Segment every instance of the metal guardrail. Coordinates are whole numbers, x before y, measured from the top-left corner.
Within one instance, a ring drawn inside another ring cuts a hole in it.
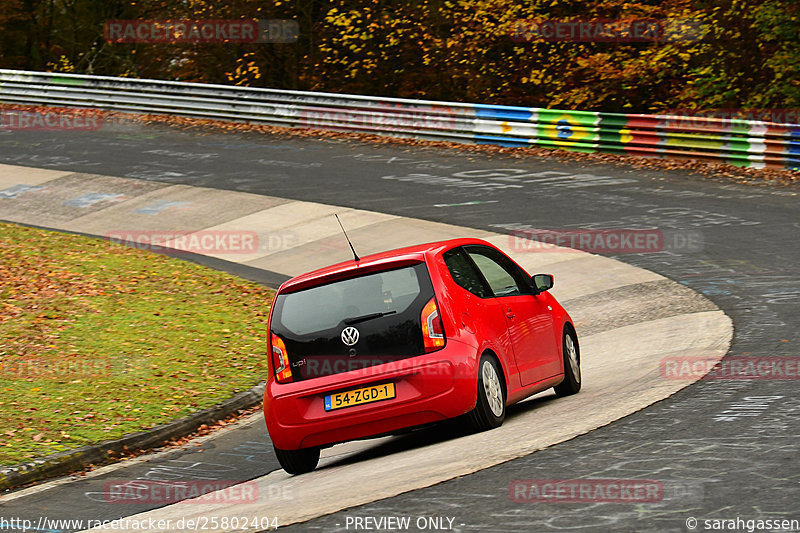
[[[314,92],[291,91],[181,82],[11,70],[0,69],[0,104],[14,104],[80,107],[138,113],[170,114],[201,118],[241,121],[288,127],[320,128],[475,143],[558,148],[587,152],[608,152],[650,157],[696,158],[716,160],[747,167],[800,170],[800,125],[747,120],[663,115],[624,114],[416,100]]]

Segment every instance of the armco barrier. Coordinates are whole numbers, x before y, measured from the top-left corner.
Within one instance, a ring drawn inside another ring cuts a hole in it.
[[[747,167],[800,169],[800,125],[746,120],[680,116],[608,113],[431,101],[252,88],[167,81],[24,71],[0,69],[0,104],[17,104],[85,107],[137,113],[155,113],[268,124],[277,126],[321,128],[453,141],[518,146],[523,145],[591,152],[623,153],[636,156],[710,159]]]

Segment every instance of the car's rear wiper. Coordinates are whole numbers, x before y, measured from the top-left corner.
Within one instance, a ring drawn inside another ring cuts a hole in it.
[[[389,315],[396,313],[396,310],[385,312],[380,312],[363,315],[361,316],[348,318],[343,321],[346,324],[350,325],[361,322]]]

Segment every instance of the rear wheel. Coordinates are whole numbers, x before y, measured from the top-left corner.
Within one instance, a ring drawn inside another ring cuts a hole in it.
[[[318,463],[320,455],[320,448],[310,448],[295,450],[281,450],[274,447],[275,453],[282,468],[288,473],[294,475],[301,474],[313,471],[316,467]]]
[[[502,374],[496,361],[492,356],[484,355],[480,359],[479,366],[477,403],[474,409],[468,413],[467,418],[470,427],[478,432],[499,427],[503,422],[506,414],[505,405],[506,396],[502,381]]]
[[[563,346],[564,380],[558,385],[554,387],[557,396],[565,396],[577,393],[581,387],[580,352],[577,338],[574,332],[569,329],[564,331]]]

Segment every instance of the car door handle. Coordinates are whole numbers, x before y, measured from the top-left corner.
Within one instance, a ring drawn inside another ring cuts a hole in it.
[[[506,315],[509,319],[513,319],[515,316],[515,314],[510,310],[508,311],[507,311]]]

